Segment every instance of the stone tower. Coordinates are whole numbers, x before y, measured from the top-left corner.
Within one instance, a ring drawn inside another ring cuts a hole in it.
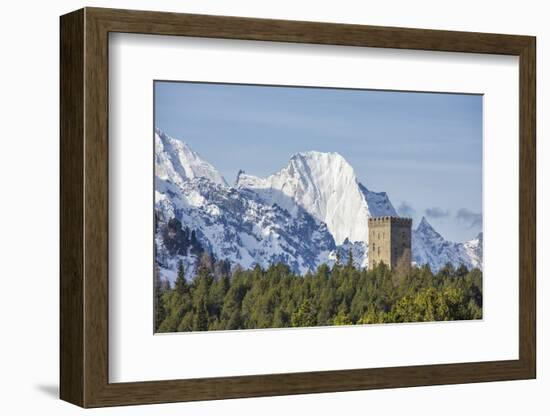
[[[384,216],[382,217],[369,218],[369,235],[368,266],[371,270],[378,263],[383,262],[392,269],[398,267],[403,267],[410,268],[411,262],[411,235],[412,219],[408,218]]]

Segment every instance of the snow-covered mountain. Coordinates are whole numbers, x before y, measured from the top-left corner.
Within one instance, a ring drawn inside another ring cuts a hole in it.
[[[155,135],[155,207],[156,229],[155,237],[156,257],[163,277],[174,281],[178,262],[182,260],[188,276],[192,277],[202,251],[210,252],[215,258],[228,260],[231,264],[249,268],[257,264],[265,267],[276,262],[283,262],[297,272],[304,273],[324,263],[332,266],[338,257],[343,264],[351,251],[356,267],[366,267],[368,263],[368,218],[372,216],[398,216],[385,192],[373,192],[358,182],[353,169],[345,159],[337,153],[305,152],[292,156],[287,166],[267,178],[260,178],[240,172],[234,185],[230,187],[216,168],[202,158],[185,143],[156,130]],[[464,263],[470,267],[481,267],[481,237],[463,244],[447,242],[424,219],[413,233],[413,258],[418,265],[428,263],[435,272],[447,262],[455,264]]]
[[[291,216],[288,212],[277,206],[269,206],[258,200],[254,194],[240,191],[229,187],[214,183],[204,178],[196,178],[177,185],[157,180],[157,196],[156,201],[158,226],[161,231],[171,218],[178,218],[183,226],[194,231],[203,249],[213,254],[215,258],[228,260],[233,264],[238,264],[245,268],[250,268],[257,264],[266,267],[273,263],[283,262],[296,271],[302,273],[316,268],[320,258],[327,257],[335,248],[334,240],[324,225],[302,210]],[[188,269],[194,265],[195,259],[189,258],[189,253],[179,256],[167,256],[161,233],[157,233],[157,253],[164,268],[174,270],[176,266],[175,260],[181,257]]]
[[[334,240],[324,224],[299,207],[292,213],[275,204],[267,204],[252,191],[227,186],[224,179],[214,167],[202,159],[185,144],[157,131],[156,161],[155,196],[156,226],[157,231],[155,237],[156,255],[162,274],[170,280],[174,280],[178,259],[183,261],[189,276],[197,264],[197,256],[192,254],[189,247],[182,252],[171,252],[164,238],[169,221],[174,218],[179,220],[182,227],[193,232],[203,249],[211,253],[218,259],[226,259],[247,269],[257,264],[266,267],[272,263],[283,262],[297,272],[304,273],[308,270],[313,270],[326,259],[330,258],[336,247]],[[177,156],[167,155],[167,149],[175,149]],[[203,172],[205,176],[196,173]]]
[[[354,266],[358,268],[366,268],[368,265],[368,244],[363,241],[350,242],[347,238],[343,243],[336,247],[336,249],[330,252],[328,258],[325,263],[331,266],[336,263],[338,256],[341,264],[346,264],[349,259],[349,253],[351,252],[353,263]]]
[[[483,234],[481,231],[475,238],[464,243],[463,244],[464,248],[470,259],[470,267],[482,269],[483,267]]]
[[[372,216],[398,216],[385,192],[378,193],[370,191],[358,182],[354,171],[350,164],[339,154],[310,151],[293,155],[288,165],[278,172],[264,179],[240,172],[235,183],[235,188],[252,190],[268,204],[277,204],[294,214],[298,208],[302,208],[320,221],[325,223],[338,245],[347,240],[368,242],[368,218]]]
[[[429,223],[424,216],[415,230],[412,231],[412,250],[413,262],[419,265],[428,264],[433,271],[437,271],[450,262],[455,268],[463,264],[469,268],[482,268],[482,232],[474,239],[464,243],[456,243],[445,240]]]
[[[156,178],[163,180],[167,180],[178,185],[182,184],[186,180],[200,177],[205,178],[216,184],[223,185],[227,185],[226,181],[220,173],[209,163],[204,160],[185,143],[169,136],[158,129],[155,130],[155,172]]]

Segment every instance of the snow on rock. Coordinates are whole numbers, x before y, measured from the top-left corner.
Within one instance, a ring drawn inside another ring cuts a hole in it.
[[[239,189],[248,189],[254,191],[266,203],[282,207],[294,215],[298,208],[302,208],[320,221],[324,222],[338,245],[347,240],[368,243],[368,220],[369,216],[398,215],[385,193],[376,193],[370,191],[358,182],[353,167],[338,153],[324,153],[311,151],[293,155],[288,165],[278,172],[264,179],[240,172],[235,185]]]
[[[185,227],[194,230],[203,247],[217,259],[225,259],[244,268],[251,268],[257,264],[263,267],[280,262],[287,264],[294,271],[302,274],[317,267],[317,259],[319,252],[335,250],[334,240],[325,226],[303,210],[292,216],[285,210],[277,206],[267,205],[257,199],[254,194],[215,184],[205,178],[196,178],[180,184],[178,192],[173,194],[168,204],[164,198],[157,201],[157,210],[163,214],[159,215],[160,228],[169,220],[173,212]],[[197,260],[181,256],[188,269],[193,269]],[[167,268],[173,269],[177,263],[167,263]]]
[[[188,277],[192,276],[198,260],[192,255],[169,255],[162,241],[161,232],[171,218],[177,218],[183,226],[194,231],[203,248],[214,255],[215,259],[225,259],[244,268],[250,268],[257,264],[265,268],[274,263],[283,262],[296,272],[301,273],[316,269],[321,253],[330,253],[336,249],[336,244],[326,225],[298,206],[291,213],[280,206],[266,203],[251,190],[228,187],[219,173],[207,162],[203,160],[185,144],[156,130],[157,147],[156,154],[155,205],[157,224],[156,244],[157,260],[163,278],[173,282],[178,261],[182,260]]]
[[[284,262],[294,271],[302,274],[325,263],[331,266],[339,259],[342,264],[347,263],[350,252],[356,267],[368,267],[368,217],[398,216],[386,192],[373,192],[358,182],[353,169],[345,159],[337,153],[305,152],[292,156],[287,166],[267,178],[259,178],[240,171],[233,187],[228,186],[222,175],[182,141],[170,137],[157,129],[155,133],[155,206],[157,230],[155,237],[156,257],[163,278],[174,282],[179,259],[183,261],[187,277],[192,277],[198,262],[197,254],[170,254],[164,244],[161,232],[171,219],[177,219],[188,231],[193,233],[203,249],[211,253],[217,260],[226,259],[233,265],[249,268],[259,265],[265,267],[278,262]],[[449,262],[456,266],[463,263],[469,268],[482,266],[482,235],[465,243],[447,242],[424,218],[412,234],[413,261],[418,265],[429,264],[434,272]]]
[[[471,260],[471,266],[477,268],[482,269],[483,265],[483,233],[480,232],[475,238],[471,240],[464,243],[464,247],[468,255]]]
[[[429,223],[424,216],[416,229],[412,233],[412,250],[413,262],[420,266],[425,264],[429,265],[432,271],[436,272],[449,263],[456,267],[462,264],[469,268],[482,268],[482,234],[480,233],[477,238],[464,243],[451,242],[444,239]]]
[[[170,181],[176,184],[181,184],[184,180],[199,177],[207,178],[214,183],[221,185],[228,186],[222,175],[209,163],[204,160],[185,143],[169,136],[157,128],[155,131],[155,174],[157,178]]]
[[[330,253],[327,264],[331,266],[336,262],[338,255],[340,258],[340,264],[347,264],[349,260],[349,256],[351,252],[353,265],[357,268],[366,268],[368,265],[368,244],[362,241],[350,242],[347,238],[343,243]]]

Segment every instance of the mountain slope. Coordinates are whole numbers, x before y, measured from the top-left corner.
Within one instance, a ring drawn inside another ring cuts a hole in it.
[[[368,263],[368,217],[373,216],[398,216],[386,193],[371,191],[358,182],[353,169],[342,156],[335,153],[305,152],[294,155],[284,169],[264,179],[240,172],[234,187],[229,187],[220,173],[186,144],[157,130],[155,134],[155,245],[157,262],[164,277],[174,282],[179,259],[183,261],[187,276],[192,278],[202,252],[212,253],[217,260],[227,260],[233,265],[249,268],[259,265],[265,267],[277,262],[284,262],[294,271],[302,274],[324,263],[331,265],[339,258],[342,263],[346,262],[351,251],[355,267],[366,267]],[[463,263],[470,268],[482,266],[482,236],[465,243],[454,243],[445,240],[424,218],[412,234],[413,260],[417,265],[428,264],[435,272],[449,262],[456,266]]]
[[[186,227],[194,231],[203,248],[214,255],[218,259],[224,259],[248,269],[257,264],[267,268],[271,263],[283,262],[296,272],[304,273],[317,267],[319,256],[326,256],[335,249],[334,240],[324,225],[302,210],[292,216],[285,210],[277,206],[269,206],[257,200],[253,194],[215,184],[204,178],[195,178],[178,185],[158,181],[156,203],[160,230],[174,216]],[[174,270],[175,265],[174,260],[165,255],[163,239],[157,238],[158,257],[165,268]],[[177,258],[183,260],[187,267],[192,269],[197,260],[184,255]]]
[[[456,243],[445,240],[429,223],[424,216],[416,229],[412,233],[412,250],[413,262],[419,265],[428,264],[433,272],[437,271],[449,263],[456,267],[462,264],[469,268],[482,267],[482,234],[480,233],[477,238],[464,243]]]
[[[169,221],[176,218],[185,230],[193,233],[203,249],[213,254],[215,258],[227,260],[246,269],[258,264],[264,268],[273,263],[284,262],[295,272],[304,273],[308,270],[313,270],[336,249],[335,243],[325,224],[316,219],[300,207],[295,207],[292,214],[278,205],[267,204],[252,191],[228,187],[224,179],[211,164],[204,160],[181,141],[171,138],[157,129],[155,137],[156,142],[155,153],[155,207],[156,229],[155,239],[156,257],[163,275],[171,281],[175,280],[178,260],[183,261],[187,276],[192,276],[198,262],[199,254],[188,247],[172,247],[176,239],[167,240],[175,231]]]
[[[481,231],[475,238],[464,243],[463,244],[467,254],[471,260],[471,266],[481,269],[483,268],[483,234]]]
[[[170,181],[176,184],[181,184],[185,180],[200,177],[206,178],[216,184],[227,186],[226,182],[222,175],[209,163],[204,160],[185,143],[169,136],[156,128],[155,135],[155,174],[157,178]]]
[[[338,245],[346,240],[368,242],[368,220],[369,216],[397,215],[386,194],[371,192],[358,182],[353,167],[338,153],[325,153],[310,151],[293,155],[287,166],[278,172],[264,179],[240,172],[235,184],[235,188],[253,190],[262,200],[269,204],[281,206],[293,214],[298,208],[302,208],[320,221],[324,222]]]

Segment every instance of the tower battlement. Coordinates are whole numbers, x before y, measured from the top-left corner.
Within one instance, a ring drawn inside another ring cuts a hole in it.
[[[369,229],[368,256],[369,268],[373,268],[377,264],[383,262],[389,267],[393,269],[398,267],[403,268],[410,268],[412,256],[411,243],[412,218],[390,216],[370,217],[368,221]]]
[[[368,219],[369,225],[369,227],[372,222],[374,226],[375,224],[385,223],[400,224],[407,226],[412,226],[412,219],[410,218],[403,217],[387,216],[383,216],[381,217],[372,217]]]

